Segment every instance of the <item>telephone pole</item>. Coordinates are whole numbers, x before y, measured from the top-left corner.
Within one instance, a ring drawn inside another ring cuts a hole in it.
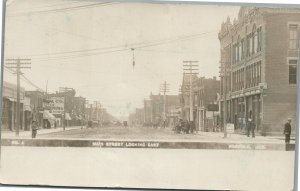
[[[20,124],[20,75],[22,75],[21,69],[26,69],[31,68],[31,59],[23,59],[17,58],[19,59],[6,59],[5,66],[7,68],[14,69],[16,70],[17,80],[17,97],[16,114],[16,119],[17,117],[16,124],[16,136],[19,136]]]
[[[195,74],[196,77],[198,73],[199,68],[198,70],[199,64],[198,66],[198,61],[183,61],[183,65],[184,75],[189,75],[189,108],[189,122],[194,121],[193,116],[193,85],[192,78]]]
[[[228,75],[227,66],[228,68],[227,61],[224,62],[221,62],[221,66],[220,69],[221,69],[220,73],[221,75],[219,76],[223,77],[223,93],[224,107],[223,120],[224,136],[223,138],[227,138],[227,90],[228,92],[227,88],[228,80],[227,82]]]
[[[96,121],[98,121],[98,125],[100,125],[100,120],[99,111],[99,107],[98,107],[99,105],[101,109],[101,105],[99,101],[94,101],[94,103],[96,110]]]
[[[166,93],[169,92],[169,85],[171,85],[166,83],[168,82],[164,81],[164,83],[160,85],[160,92],[163,93],[164,97],[164,113],[163,118],[164,116],[164,122],[166,119]]]

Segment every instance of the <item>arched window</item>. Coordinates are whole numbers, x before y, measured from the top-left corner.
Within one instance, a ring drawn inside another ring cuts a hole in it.
[[[241,49],[241,40],[239,35],[237,42],[237,61],[240,61],[241,59],[242,52]]]
[[[252,44],[253,46],[252,37],[252,33],[251,33],[247,35],[247,56],[251,56],[252,54]]]
[[[252,45],[253,43],[252,50],[252,54],[253,54],[257,53],[258,37],[256,27],[254,24],[252,31],[252,42],[253,40]]]
[[[260,52],[261,51],[262,41],[262,27],[261,26],[257,28],[257,52]]]
[[[242,61],[245,57],[245,38],[241,39],[241,59]]]

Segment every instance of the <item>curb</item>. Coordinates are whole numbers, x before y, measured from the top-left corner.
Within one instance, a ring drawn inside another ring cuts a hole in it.
[[[155,149],[195,149],[228,150],[264,150],[287,151],[295,151],[295,144],[287,144],[265,143],[235,143],[203,142],[186,142],[148,141],[126,141],[102,140],[73,140],[51,139],[1,139],[1,146],[12,146],[35,147],[74,147],[109,148],[132,148]]]

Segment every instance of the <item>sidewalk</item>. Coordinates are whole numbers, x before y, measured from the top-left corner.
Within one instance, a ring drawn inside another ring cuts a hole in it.
[[[175,134],[172,132],[161,132],[161,134],[154,134],[148,137],[147,136],[124,134],[126,135],[120,135],[120,133],[111,132],[109,133],[99,133],[98,137],[90,136],[92,137],[83,137],[79,136],[73,137],[69,133],[64,136],[65,133],[58,137],[50,135],[51,133],[64,132],[62,127],[57,128],[49,129],[42,129],[38,130],[37,139],[41,139],[46,140],[46,139],[59,140],[88,140],[119,141],[142,141],[165,142],[201,142],[214,143],[252,143],[257,144],[261,143],[263,144],[267,143],[274,144],[285,144],[284,136],[266,136],[256,135],[255,138],[249,137],[238,133],[232,134],[227,134],[227,138],[224,138],[224,132],[199,132],[195,134]],[[15,137],[15,132],[9,131],[5,131],[1,135],[2,139],[31,139],[31,131],[20,131],[19,137]],[[81,126],[75,126],[71,127],[66,127],[65,132],[72,130],[81,129]],[[87,129],[84,126],[83,132],[79,131],[75,134],[81,135],[85,134]],[[291,137],[290,144],[295,144],[295,137]],[[96,128],[88,130],[98,130]],[[162,130],[167,131],[167,128]],[[100,128],[104,130],[106,128]],[[111,129],[110,127],[106,129]]]
[[[14,131],[1,131],[1,138],[31,138],[32,131],[23,131],[23,130],[19,132],[19,137],[16,137],[16,132]],[[58,128],[44,129],[38,129],[37,134],[37,136],[43,134],[45,134],[57,132],[61,132],[63,131],[63,127],[56,127]],[[65,127],[65,131],[77,129],[81,129],[81,126],[74,126],[70,127]]]
[[[255,137],[254,138],[250,137],[252,136],[248,137],[245,135],[236,133],[232,134],[227,134],[227,136],[228,137],[224,138],[224,133],[222,132],[201,132],[197,133],[204,137],[208,137],[206,141],[221,142],[231,142],[250,143],[280,143],[284,144],[285,143],[285,139],[284,135],[280,136],[267,136],[255,135]],[[291,138],[290,143],[293,144],[295,143],[295,137],[291,136]]]

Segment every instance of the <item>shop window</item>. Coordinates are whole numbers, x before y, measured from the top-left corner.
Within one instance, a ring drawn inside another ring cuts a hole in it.
[[[291,60],[289,60],[289,84],[297,84],[297,60],[295,59]]]
[[[294,24],[290,24],[292,25],[289,25],[289,49],[298,49],[299,45],[298,38],[298,25]]]

